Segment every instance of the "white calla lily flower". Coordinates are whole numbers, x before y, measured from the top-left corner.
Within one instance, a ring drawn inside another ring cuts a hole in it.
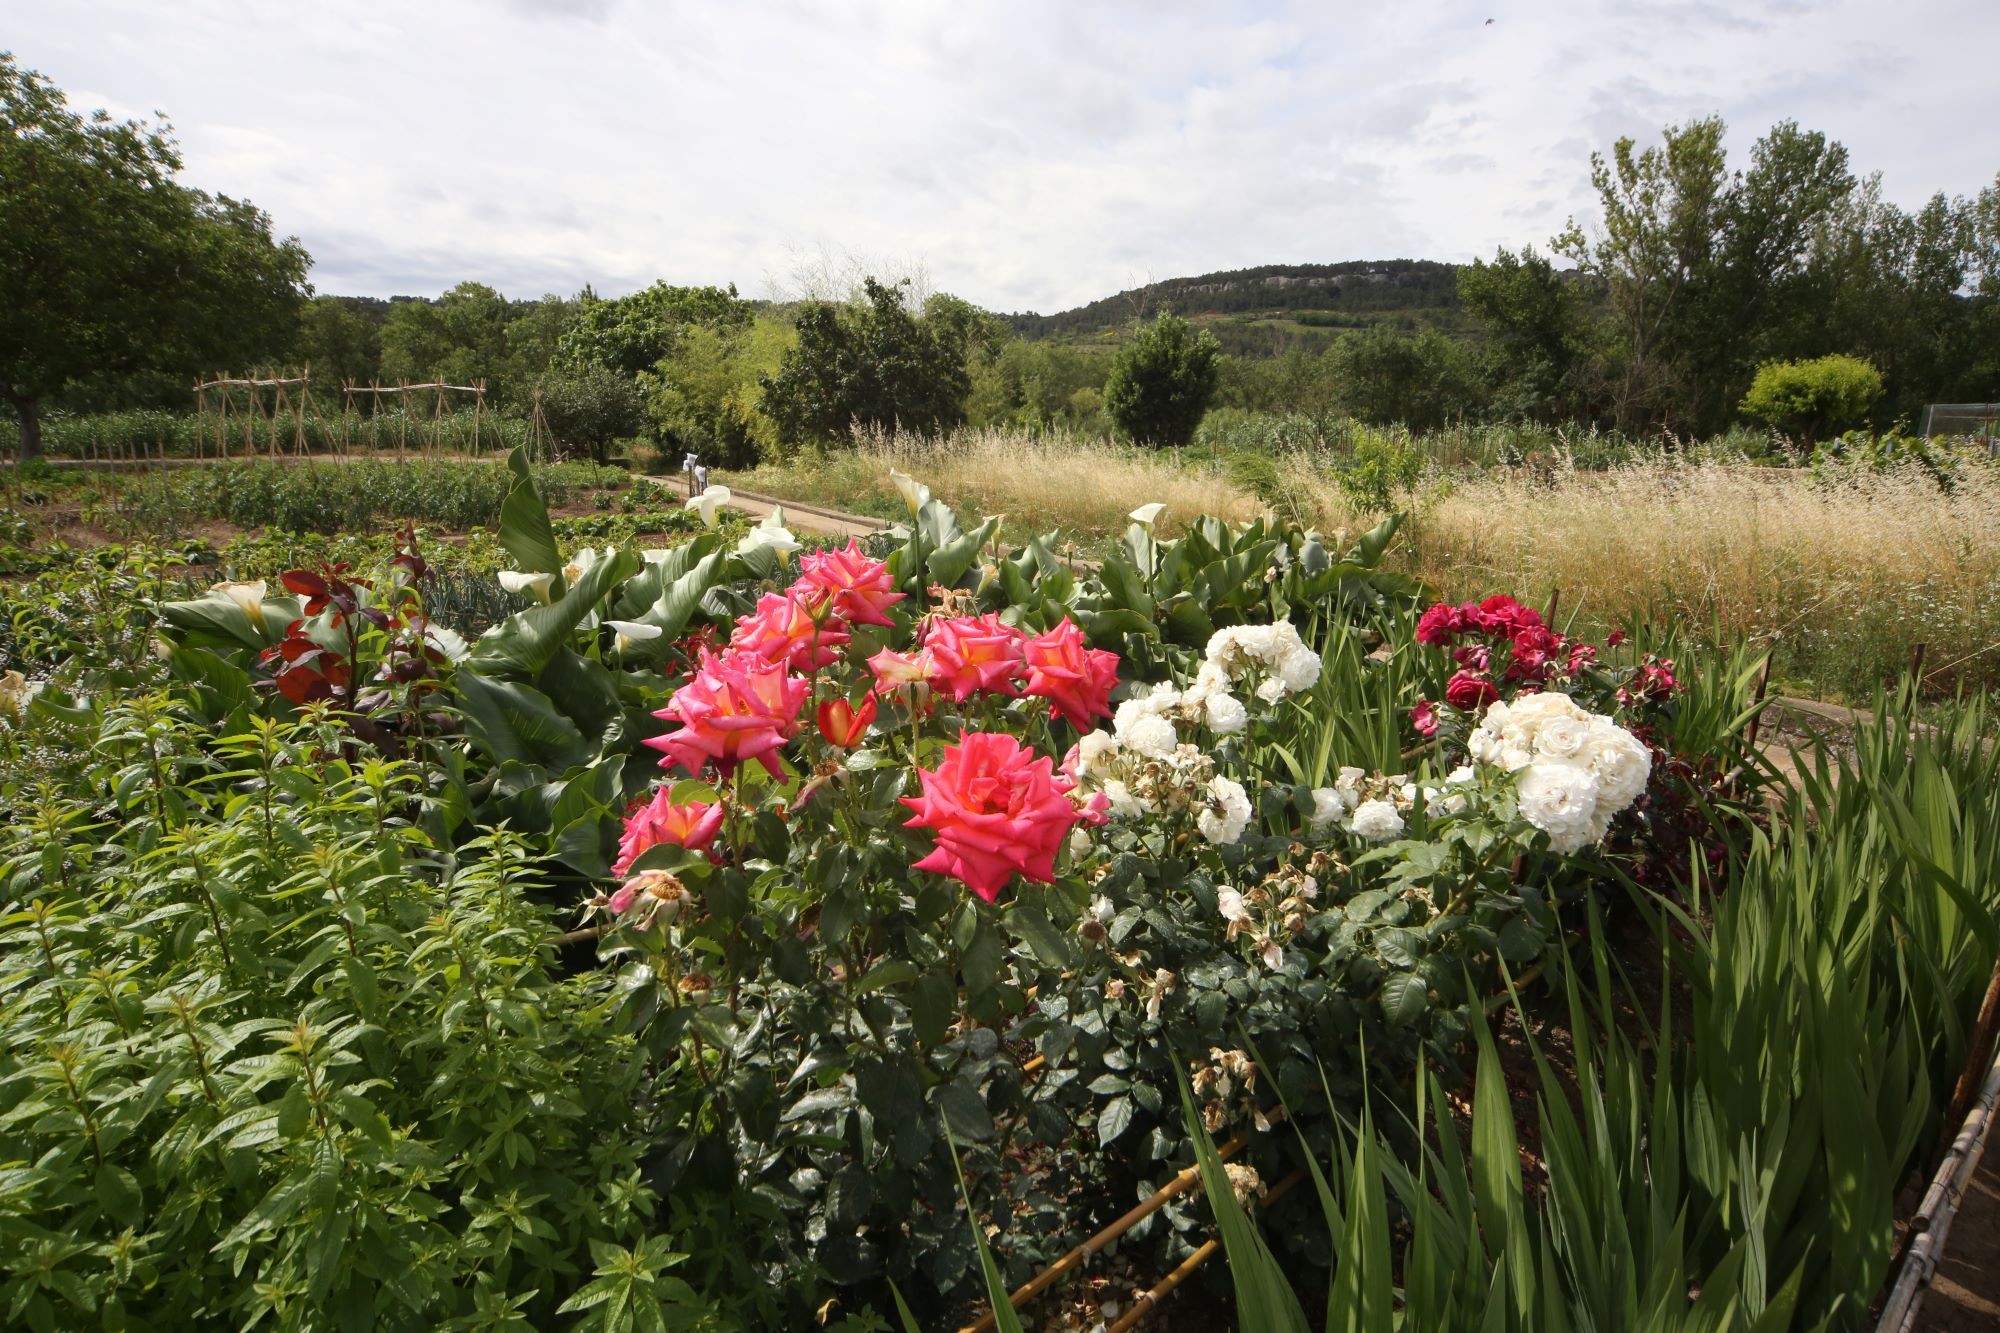
[[[632,645],[657,639],[664,633],[661,627],[641,622],[618,620],[608,620],[604,622],[616,633],[616,646],[622,656]]]
[[[890,480],[912,513],[913,517],[918,515],[924,503],[928,502],[931,497],[928,487],[906,474],[892,469],[890,473]]]
[[[710,486],[698,495],[692,496],[684,503],[684,509],[697,511],[704,526],[712,529],[718,525],[720,509],[731,502],[732,492],[726,486]]]
[[[801,543],[784,525],[784,512],[782,507],[775,507],[770,514],[741,541],[735,550],[739,554],[746,554],[760,547],[768,547],[776,552],[781,564],[788,563],[790,554],[802,549]]]
[[[555,575],[545,572],[531,573],[504,569],[498,573],[497,578],[503,589],[512,594],[530,596],[543,605],[549,602]]]
[[[1132,511],[1129,516],[1131,520],[1151,530],[1167,506],[1162,502],[1153,502],[1141,506]]]
[[[222,594],[238,605],[259,629],[265,628],[265,616],[263,606],[268,586],[265,580],[249,581],[225,581],[211,584],[210,592]]]
[[[579,550],[564,567],[562,572],[566,585],[573,585],[601,560],[610,558],[614,549],[608,546],[601,551],[591,547],[586,547]]]

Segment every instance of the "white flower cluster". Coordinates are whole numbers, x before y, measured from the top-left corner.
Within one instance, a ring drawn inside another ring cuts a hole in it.
[[[1340,769],[1333,787],[1313,789],[1314,809],[1308,823],[1315,834],[1334,826],[1371,842],[1387,842],[1400,836],[1406,829],[1406,814],[1416,802],[1419,789],[1404,775],[1367,775],[1359,767],[1347,766]]]
[[[1103,792],[1112,816],[1132,820],[1200,806],[1198,822],[1205,836],[1217,841],[1236,841],[1249,818],[1249,801],[1240,783],[1216,776],[1214,760],[1192,745],[1179,742],[1171,721],[1154,714],[1125,714],[1126,705],[1119,710],[1126,725],[1118,735],[1099,730],[1084,735],[1077,744],[1075,770],[1081,793]]]
[[[1271,625],[1230,627],[1214,633],[1205,648],[1205,661],[1195,684],[1200,689],[1206,680],[1211,688],[1225,689],[1252,674],[1261,676],[1254,693],[1269,704],[1312,688],[1321,674],[1321,658],[1304,645],[1295,627],[1286,620]]]
[[[1515,774],[1520,811],[1528,822],[1548,833],[1557,852],[1572,853],[1603,838],[1613,817],[1631,805],[1645,789],[1651,770],[1651,753],[1631,733],[1604,716],[1587,712],[1562,693],[1543,692],[1491,705],[1467,741],[1473,760]]]

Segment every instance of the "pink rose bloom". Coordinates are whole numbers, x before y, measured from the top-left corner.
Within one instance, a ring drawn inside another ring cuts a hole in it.
[[[979,616],[933,620],[924,632],[923,644],[935,664],[935,681],[961,703],[977,691],[1012,696],[1019,694],[1014,679],[1023,673],[1022,645],[1025,638],[1018,629],[1001,623],[996,612]]]
[[[1117,683],[1118,656],[1112,652],[1086,648],[1082,631],[1067,617],[1046,632],[1023,640],[1022,653],[1029,674],[1021,693],[1048,699],[1053,712],[1067,719],[1080,731],[1089,731],[1095,718],[1112,716],[1108,695]]]
[[[1444,700],[1454,708],[1467,712],[1473,712],[1499,698],[1499,691],[1490,679],[1462,669],[1453,675],[1448,682]]]
[[[628,818],[621,838],[618,858],[611,867],[614,875],[625,875],[638,857],[654,846],[668,844],[694,851],[705,851],[713,843],[723,824],[724,810],[720,802],[693,801],[682,804],[671,803],[669,786],[663,785],[655,791],[652,801]]]
[[[923,795],[902,800],[914,813],[905,826],[931,828],[936,834],[936,847],[912,867],[957,878],[982,899],[993,902],[1015,873],[1033,883],[1051,883],[1055,857],[1070,829],[1083,817],[1067,796],[1068,786],[1054,775],[1050,758],[1025,750],[1015,738],[1001,733],[962,733],[959,744],[947,747],[936,770],[918,770]]]
[[[845,549],[812,553],[802,558],[802,574],[792,590],[808,594],[808,599],[830,598],[834,613],[850,623],[889,626],[895,623],[885,614],[886,608],[906,596],[894,589],[892,577],[884,562],[868,560],[852,538]]]
[[[911,686],[928,683],[936,677],[935,665],[928,650],[912,653],[901,653],[885,648],[867,660],[867,664],[874,677],[874,691],[878,696],[908,690]]]
[[[1437,707],[1435,703],[1426,699],[1420,699],[1413,707],[1411,717],[1413,727],[1417,733],[1426,736],[1435,735],[1438,725]]]
[[[850,635],[834,616],[827,614],[816,620],[806,601],[794,593],[768,593],[760,598],[753,613],[739,619],[729,647],[799,671],[811,671],[836,660]]]
[[[682,724],[680,730],[646,740],[646,744],[664,752],[663,769],[677,764],[696,774],[711,761],[725,778],[742,762],[756,760],[775,778],[782,774],[775,752],[798,732],[798,715],[810,688],[805,679],[791,675],[783,664],[736,651],[718,656],[704,648],[695,674],[674,694],[667,707],[654,716]]]

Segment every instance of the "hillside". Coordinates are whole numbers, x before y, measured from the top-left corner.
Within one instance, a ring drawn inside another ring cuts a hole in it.
[[[1026,338],[1071,341],[1115,340],[1132,321],[1169,309],[1212,328],[1231,351],[1269,353],[1327,342],[1344,330],[1380,323],[1458,330],[1465,323],[1456,288],[1457,265],[1433,261],[1396,259],[1325,264],[1270,265],[1164,280],[1051,315],[1028,312],[1005,316],[1017,334]]]

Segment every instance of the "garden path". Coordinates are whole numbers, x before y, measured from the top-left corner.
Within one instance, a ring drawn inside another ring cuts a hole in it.
[[[802,533],[839,537],[864,537],[888,530],[890,524],[881,520],[731,488],[732,496],[730,506],[757,520],[765,519],[777,506],[784,509],[788,526]],[[677,475],[666,478],[633,474],[652,484],[665,485],[683,498],[689,493],[686,479]]]

